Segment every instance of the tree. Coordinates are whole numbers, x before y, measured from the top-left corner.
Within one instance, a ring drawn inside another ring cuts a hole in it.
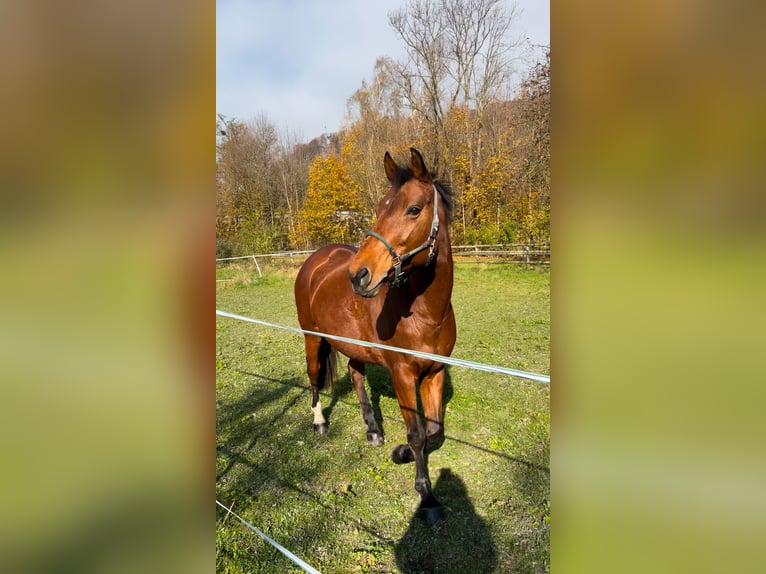
[[[502,95],[513,72],[514,52],[521,42],[509,35],[517,16],[516,7],[499,0],[410,0],[406,7],[389,14],[389,22],[405,44],[408,59],[392,66],[401,97],[416,116],[422,117],[430,127],[429,141],[423,148],[432,150],[430,164],[450,182],[455,193],[460,237],[465,240],[474,223],[476,206],[469,205],[481,199],[483,192],[477,177],[486,158],[486,111]]]
[[[415,140],[422,147],[413,127],[413,117],[406,114],[395,83],[392,61],[388,58],[380,58],[376,62],[372,82],[363,81],[361,86],[347,101],[347,116],[350,122],[342,133],[341,159],[350,176],[363,190],[361,198],[362,208],[366,213],[372,213],[380,198],[389,187],[383,172],[383,158],[386,151],[396,155],[409,154],[409,150]]]
[[[523,241],[536,242],[548,240],[550,236],[550,51],[548,48],[544,61],[537,64],[524,81],[518,101],[519,111],[516,126],[521,136],[517,141],[515,152],[519,159],[519,163],[515,185],[519,195],[515,209],[515,218],[519,223],[519,239]]]
[[[520,42],[509,38],[509,31],[517,16],[515,5],[508,8],[502,0],[411,0],[407,6],[389,14],[389,23],[404,42],[408,60],[395,66],[401,96],[413,111],[423,117],[431,126],[436,149],[433,165],[439,169],[446,116],[457,106],[472,111],[462,115],[469,155],[469,178],[473,177],[473,165],[480,154],[480,138],[484,109],[505,86],[512,72],[512,52]]]
[[[280,137],[274,125],[262,114],[249,124],[220,117],[217,128],[219,139],[217,150],[218,159],[217,198],[217,236],[237,243],[242,251],[250,253],[271,251],[288,247],[288,233],[296,210],[305,195],[305,180],[309,164],[294,161],[294,154],[289,151],[293,145],[288,135]]]
[[[405,44],[407,55],[407,62],[395,64],[395,79],[401,96],[412,111],[425,120],[430,126],[433,140],[437,143],[442,130],[444,115],[444,97],[445,81],[448,75],[447,49],[445,45],[445,20],[441,13],[441,3],[433,0],[411,0],[407,7],[389,13],[389,23]],[[438,148],[431,164],[438,170],[439,161]]]
[[[217,126],[217,238],[221,239],[221,249],[260,251],[288,248],[307,248],[333,241],[352,242],[360,238],[378,201],[388,187],[380,166],[385,151],[404,156],[414,144],[424,153],[430,167],[452,187],[456,200],[453,236],[457,242],[476,243],[547,241],[549,237],[550,203],[550,53],[528,73],[515,97],[509,91],[517,42],[509,34],[516,17],[515,7],[498,0],[410,0],[406,7],[389,14],[389,22],[405,43],[408,58],[400,63],[384,56],[376,62],[371,80],[364,80],[347,101],[347,123],[338,134],[326,134],[302,144],[295,135],[280,134],[263,115],[248,124],[218,116]]]
[[[311,152],[309,146],[300,144],[297,137],[293,134],[286,132],[281,134],[277,156],[275,160],[275,167],[278,177],[278,182],[286,210],[283,219],[283,230],[289,239],[289,244],[281,247],[298,247],[306,244],[306,237],[301,235],[299,227],[299,211],[306,197],[308,186],[308,173],[314,156]]]
[[[300,212],[300,222],[296,229],[298,234],[304,234],[310,245],[317,246],[329,243],[347,243],[357,240],[366,226],[366,219],[360,209],[359,197],[362,190],[349,176],[341,161],[336,155],[316,156],[309,171],[309,186],[305,202]],[[294,243],[300,242],[301,237],[294,237]]]

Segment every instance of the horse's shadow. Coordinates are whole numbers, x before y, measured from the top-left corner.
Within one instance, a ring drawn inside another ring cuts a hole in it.
[[[485,522],[476,512],[467,492],[466,486],[460,477],[447,468],[441,470],[433,489],[434,496],[441,502],[445,516],[443,520],[431,526],[426,525],[420,517],[414,515],[404,536],[396,543],[394,548],[397,565],[402,573],[412,574],[419,573],[466,573],[479,574],[493,572],[497,565],[497,551],[489,528]]]
[[[367,364],[365,370],[365,382],[369,391],[368,395],[375,418],[383,434],[386,434],[384,419],[380,405],[381,398],[384,397],[396,400],[396,398],[390,373],[387,368],[372,364]],[[355,391],[347,372],[343,377],[338,379],[335,383],[332,390],[332,397],[330,403],[323,410],[323,414],[330,425],[330,416],[339,401]],[[446,407],[453,395],[453,387],[449,370],[450,366],[445,366],[445,373],[443,393],[443,416],[446,412]],[[419,392],[417,396],[419,413],[424,416]],[[356,399],[355,392],[352,398]]]
[[[254,385],[237,400],[228,401],[216,407],[216,435],[223,433],[227,436],[226,443],[216,444],[216,456],[220,466],[216,471],[216,482],[226,478],[236,464],[246,463],[248,453],[258,441],[264,440],[269,429],[278,424],[291,408],[301,401],[310,402],[310,392],[298,377],[283,380],[267,377],[254,373],[238,369],[237,373],[262,382],[272,383],[270,387]],[[250,417],[255,412],[267,409],[271,413],[266,421],[258,427],[258,431],[254,432],[251,425],[242,423],[243,419]],[[295,395],[288,400],[287,396],[291,392]]]

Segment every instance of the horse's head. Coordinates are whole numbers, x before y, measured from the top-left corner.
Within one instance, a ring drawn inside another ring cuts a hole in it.
[[[359,295],[366,297],[374,297],[385,282],[398,287],[406,281],[408,270],[414,266],[430,264],[434,256],[434,246],[439,227],[439,196],[431,174],[426,168],[421,154],[412,147],[410,167],[399,167],[387,151],[384,158],[385,172],[391,186],[376,208],[376,220],[371,231],[367,232],[360,248],[351,262],[348,272],[354,291]]]

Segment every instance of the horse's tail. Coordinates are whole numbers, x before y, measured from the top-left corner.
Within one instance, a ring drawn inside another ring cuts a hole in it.
[[[318,391],[333,386],[336,378],[337,366],[337,353],[327,341],[326,339],[322,339],[319,350],[319,357],[320,369],[317,379]]]

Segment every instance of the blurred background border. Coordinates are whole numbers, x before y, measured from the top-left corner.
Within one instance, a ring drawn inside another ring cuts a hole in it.
[[[0,237],[2,336],[2,555],[13,571],[101,571],[116,569],[214,570],[214,374],[215,4],[194,2],[12,2],[3,4],[0,31],[3,59]],[[674,1],[629,4],[606,2],[552,3],[552,258],[553,280],[552,567],[554,571],[673,572],[761,571],[766,564],[763,436],[764,203],[763,188],[766,93],[761,61],[763,8],[756,4]]]

